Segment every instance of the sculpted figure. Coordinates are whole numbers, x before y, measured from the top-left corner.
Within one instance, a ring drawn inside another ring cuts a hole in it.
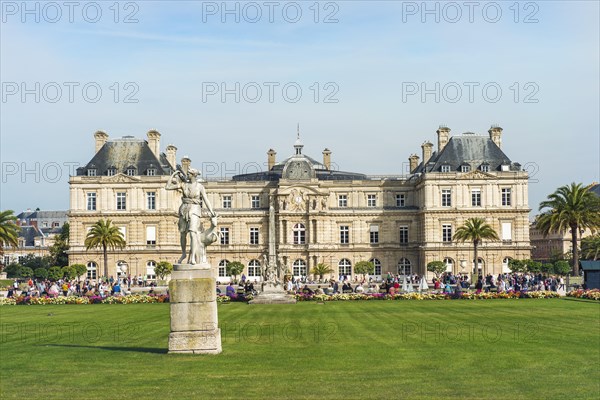
[[[198,180],[200,172],[194,168],[190,168],[186,176],[182,171],[176,170],[171,176],[165,188],[168,190],[179,190],[182,194],[182,203],[179,209],[179,217],[178,226],[180,234],[180,240],[182,255],[178,262],[181,263],[186,257],[187,237],[189,233],[190,239],[190,248],[189,257],[187,263],[194,264],[206,262],[206,246],[216,241],[219,235],[216,230],[217,220],[217,216],[209,200],[204,187]],[[205,233],[201,222],[202,212],[201,204],[206,206],[208,214],[211,218],[211,226]]]

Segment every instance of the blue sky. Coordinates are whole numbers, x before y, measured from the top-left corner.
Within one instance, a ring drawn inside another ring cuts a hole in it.
[[[468,130],[485,135],[492,123],[504,127],[503,150],[531,172],[529,207],[534,208],[557,187],[574,181],[587,183],[600,180],[599,101],[599,7],[596,1],[475,2],[471,20],[465,2],[378,2],[354,1],[310,2],[227,2],[226,8],[240,11],[225,15],[222,2],[158,2],[77,2],[71,18],[64,3],[27,2],[28,14],[19,2],[1,2],[0,67],[2,94],[0,105],[1,209],[68,209],[68,175],[73,166],[86,164],[93,155],[93,133],[100,128],[113,137],[128,135],[143,137],[150,128],[162,133],[162,150],[169,142],[179,147],[178,156],[189,155],[197,166],[218,164],[216,175],[266,162],[266,150],[274,147],[280,160],[291,154],[298,121],[306,153],[319,160],[325,146],[333,151],[332,159],[341,169],[374,174],[401,174],[411,153],[420,154],[423,141],[436,142],[436,127],[445,123],[456,136]],[[239,103],[232,93],[221,99],[221,86],[233,89],[239,83]],[[433,91],[422,99],[421,87]],[[206,94],[209,88],[218,88],[219,94]],[[269,99],[269,84],[274,89],[272,103]],[[297,87],[303,92],[293,103]],[[468,84],[475,89],[471,102]],[[262,96],[257,100],[256,87],[261,88]],[[102,90],[94,103],[95,88]],[[32,91],[22,98],[22,88]],[[71,103],[68,84],[74,89]],[[274,11],[270,22],[269,7]]]

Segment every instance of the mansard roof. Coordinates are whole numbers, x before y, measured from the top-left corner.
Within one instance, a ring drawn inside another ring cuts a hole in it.
[[[148,169],[155,169],[155,175],[170,175],[172,168],[166,158],[164,153],[160,153],[160,159],[152,152],[146,140],[135,138],[131,136],[126,136],[116,139],[109,139],[95,155],[85,167],[81,167],[77,169],[77,175],[87,175],[87,170],[95,167],[97,176],[107,175],[107,171],[111,168],[115,168],[117,173],[126,173],[127,169],[132,167],[136,169],[136,175],[146,175]]]
[[[520,164],[512,162],[494,141],[486,136],[477,135],[470,133],[466,133],[461,136],[454,136],[450,138],[448,142],[441,151],[434,152],[431,157],[424,166],[422,162],[414,172],[441,172],[441,165],[449,165],[452,172],[460,170],[460,165],[469,165],[474,169],[479,169],[481,165],[489,165],[489,171],[500,171],[502,165],[507,165],[510,171],[520,171]]]
[[[592,186],[590,186],[588,190],[594,193],[598,196],[600,197],[600,184],[599,184],[595,183],[597,184],[592,184]]]

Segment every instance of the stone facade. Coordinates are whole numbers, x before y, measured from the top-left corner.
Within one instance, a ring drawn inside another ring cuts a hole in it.
[[[444,259],[452,272],[470,272],[473,253],[472,244],[453,242],[449,239],[468,217],[482,217],[495,228],[502,240],[494,242],[485,241],[480,247],[479,256],[486,271],[497,273],[508,270],[508,258],[530,258],[527,188],[528,174],[506,157],[500,148],[502,128],[492,126],[487,137],[468,133],[451,138],[448,127],[438,130],[438,148],[434,151],[432,143],[423,144],[423,161],[413,154],[410,158],[411,171],[407,175],[369,177],[363,174],[330,170],[332,151],[325,149],[322,163],[304,155],[300,138],[295,142],[293,155],[277,164],[273,149],[268,152],[269,171],[236,176],[229,180],[204,182],[209,198],[219,216],[220,241],[208,249],[208,261],[216,269],[217,280],[226,281],[224,264],[237,260],[247,266],[244,273],[249,279],[261,280],[261,269],[272,259],[296,276],[310,274],[310,269],[318,263],[328,264],[335,270],[332,276],[353,275],[353,264],[363,260],[374,260],[379,277],[387,272],[424,274],[427,262]],[[127,248],[109,254],[110,274],[118,274],[118,261],[127,263],[127,273],[137,276],[151,271],[152,264],[164,260],[175,263],[179,255],[177,223],[178,194],[163,189],[173,166],[164,154],[155,154],[157,163],[164,162],[163,173],[151,176],[118,174],[88,176],[89,163],[71,181],[71,263],[96,263],[100,269],[102,257],[100,252],[87,252],[83,246],[86,229],[100,218],[111,218],[116,225],[125,228]],[[156,193],[156,209],[148,210],[148,192]],[[96,193],[96,210],[88,210],[88,193]],[[125,193],[125,210],[117,210],[117,193]],[[269,218],[275,218],[275,236],[269,238]],[[158,152],[160,135],[152,134],[153,148]],[[155,243],[148,244],[148,232],[154,232]],[[170,159],[174,163],[175,155],[171,147]],[[97,144],[97,155],[103,148]]]

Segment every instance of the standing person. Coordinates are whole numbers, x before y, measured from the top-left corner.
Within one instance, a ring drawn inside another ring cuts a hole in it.
[[[561,276],[559,279],[559,290],[565,290],[565,285],[564,278]]]
[[[183,262],[186,257],[187,237],[189,233],[190,239],[190,249],[188,261],[189,264],[194,264],[206,262],[206,252],[200,236],[203,230],[200,220],[202,216],[201,207],[203,203],[206,207],[216,226],[216,215],[206,193],[204,186],[198,180],[200,172],[193,168],[189,168],[186,177],[182,171],[176,170],[171,176],[165,187],[166,190],[179,190],[182,194],[182,203],[179,209],[179,219],[178,226],[180,234],[180,242],[182,254],[178,262]]]
[[[476,290],[476,294],[480,294],[482,292],[483,286],[483,281],[481,276],[479,276],[478,280],[475,286]]]

